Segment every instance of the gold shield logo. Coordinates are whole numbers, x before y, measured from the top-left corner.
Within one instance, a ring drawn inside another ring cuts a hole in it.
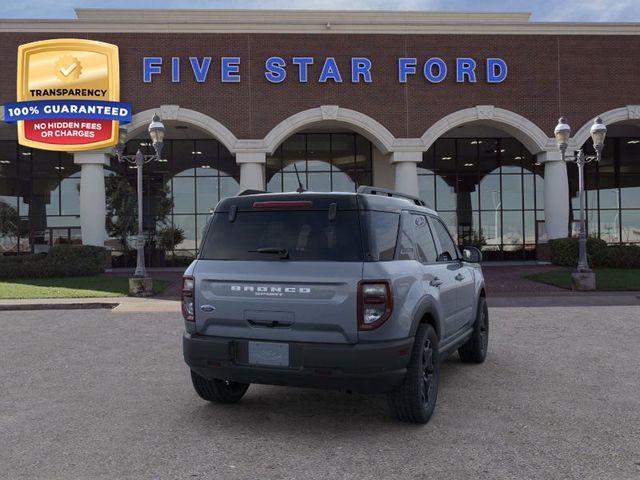
[[[79,151],[97,149],[117,144],[119,122],[107,116],[80,116],[91,107],[94,114],[98,105],[102,105],[100,112],[111,111],[104,109],[120,98],[118,46],[107,43],[80,39],[54,39],[20,45],[18,52],[17,102],[23,102],[31,108],[28,112],[32,119],[17,121],[19,143],[26,146],[48,150],[69,151]],[[42,109],[46,109],[47,116],[43,115]]]

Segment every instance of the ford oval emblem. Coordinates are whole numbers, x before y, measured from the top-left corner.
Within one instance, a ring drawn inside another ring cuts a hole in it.
[[[215,311],[215,307],[207,304],[208,305],[203,305],[200,307],[202,311],[207,312],[211,312]]]

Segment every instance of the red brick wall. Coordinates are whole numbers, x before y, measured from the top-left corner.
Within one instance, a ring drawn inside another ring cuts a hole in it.
[[[163,104],[175,104],[202,112],[220,121],[239,138],[261,138],[280,121],[297,112],[324,104],[335,104],[370,115],[399,137],[418,137],[434,122],[451,112],[479,104],[490,104],[513,111],[531,120],[551,135],[559,114],[567,115],[576,130],[596,114],[629,104],[640,104],[640,36],[464,35],[220,34],[113,34],[72,35],[117,44],[120,48],[122,100],[132,103],[136,112]],[[17,45],[36,40],[70,36],[66,34],[1,33],[0,38],[0,102],[15,101]],[[487,57],[502,57],[508,62],[509,76],[503,84],[485,83],[483,69],[479,68],[477,84],[457,84],[452,66],[456,56],[468,56],[476,59],[481,68]],[[315,56],[308,84],[298,84],[297,71],[290,65],[285,83],[271,84],[264,78],[264,60],[273,54],[289,59],[293,56]],[[447,79],[439,84],[429,84],[420,74],[420,63],[433,55],[443,58],[450,67]],[[362,55],[373,60],[373,84],[349,82],[349,58]],[[325,56],[336,56],[344,80],[343,84],[317,83],[317,77]],[[220,56],[240,56],[241,83],[220,83]],[[212,65],[206,83],[195,83],[188,63],[188,56],[213,56]],[[165,60],[162,76],[156,76],[151,84],[142,83],[142,56],[162,56]],[[397,77],[397,59],[402,56],[419,58],[418,73],[405,84],[399,84]],[[181,83],[170,82],[170,59],[173,55],[183,57]]]

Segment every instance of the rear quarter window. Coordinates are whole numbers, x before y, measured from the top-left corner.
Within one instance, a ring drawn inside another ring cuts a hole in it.
[[[390,212],[372,211],[363,211],[362,215],[365,221],[368,241],[368,252],[367,256],[369,261],[393,261],[398,237],[399,219],[399,214]]]

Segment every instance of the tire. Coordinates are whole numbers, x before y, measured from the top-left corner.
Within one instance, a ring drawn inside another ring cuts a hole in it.
[[[461,360],[466,363],[483,363],[487,356],[489,336],[489,320],[487,304],[485,297],[480,297],[472,334],[468,341],[457,350]]]
[[[245,394],[250,384],[233,382],[217,379],[209,380],[202,377],[193,371],[191,371],[191,377],[193,386],[197,394],[203,399],[214,403],[229,404],[238,402]]]
[[[434,329],[431,325],[421,324],[417,331],[413,348],[405,379],[402,385],[387,394],[387,400],[392,413],[399,421],[414,423],[427,423],[431,417],[435,408],[437,398],[440,362],[438,347],[438,339]]]

